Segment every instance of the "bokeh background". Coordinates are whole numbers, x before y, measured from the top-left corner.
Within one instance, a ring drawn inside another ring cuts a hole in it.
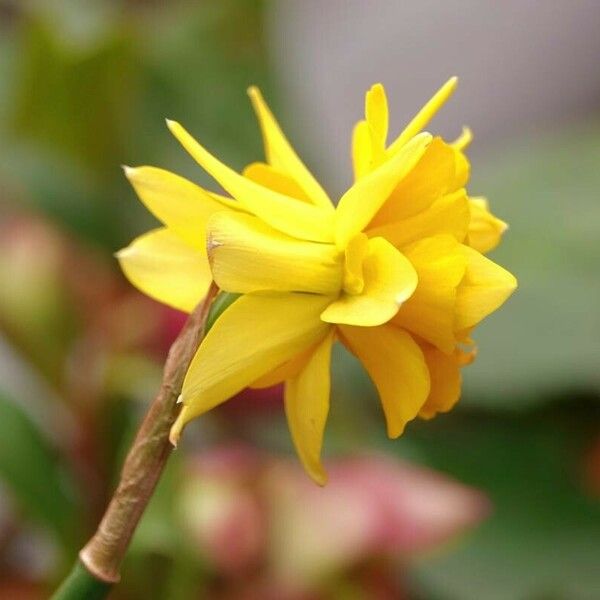
[[[378,80],[387,86],[396,131],[445,79],[457,73],[461,79],[457,93],[432,126],[451,138],[467,123],[474,128],[472,192],[489,196],[494,211],[512,225],[494,258],[518,275],[521,287],[506,307],[477,330],[480,357],[465,373],[465,396],[456,410],[429,423],[413,422],[399,441],[387,441],[373,387],[356,362],[340,351],[335,354],[332,410],[325,444],[332,484],[321,491],[299,471],[285,427],[279,390],[243,395],[188,428],[182,450],[176,452],[137,534],[114,598],[517,600],[590,600],[600,597],[600,70],[600,6],[596,0],[421,1],[363,0],[222,0],[216,1],[0,0],[0,598],[44,598],[61,578],[102,514],[136,424],[157,388],[165,354],[185,318],[133,291],[119,272],[112,254],[154,224],[124,179],[119,165],[152,164],[173,170],[205,185],[212,185],[165,130],[164,117],[177,118],[227,162],[239,168],[261,157],[260,137],[244,88],[258,83],[313,171],[336,194],[350,179],[349,137],[352,125],[361,115],[364,90]]]

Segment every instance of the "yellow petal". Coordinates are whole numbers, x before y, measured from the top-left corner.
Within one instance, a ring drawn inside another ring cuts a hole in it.
[[[473,139],[473,134],[470,128],[465,126],[462,131],[460,136],[451,143],[452,146],[458,150],[463,151],[470,145]]]
[[[368,242],[366,255],[363,264],[364,285],[361,294],[352,295],[346,292],[337,300],[329,305],[320,316],[323,320],[332,323],[339,323],[367,327],[377,326],[388,321],[397,313],[399,308],[413,293],[417,285],[417,274],[409,260],[388,242],[382,238],[372,238]]]
[[[352,155],[354,175],[355,180],[358,180],[371,170],[372,154],[371,141],[369,127],[366,121],[362,120],[357,123],[353,130],[352,143]]]
[[[507,224],[493,215],[489,210],[487,201],[483,198],[469,198],[470,216],[470,221],[468,231],[467,244],[476,250],[481,253],[486,253],[494,249],[499,243],[504,232],[508,228]]]
[[[330,387],[330,367],[331,351],[334,335],[331,331],[314,351],[300,372],[294,377],[286,382],[284,399],[287,419],[292,439],[299,457],[306,471],[315,482],[322,486],[326,483],[327,477],[322,465],[320,457],[323,443],[323,435],[329,409]]]
[[[414,136],[424,129],[435,115],[446,102],[452,94],[456,88],[458,81],[457,77],[452,77],[444,84],[424,106],[410,122],[388,149],[390,152],[395,153]]]
[[[342,255],[333,244],[326,244],[303,241],[286,235],[270,227],[254,216],[231,212],[221,212],[214,215],[209,221],[207,227],[207,249],[214,280],[220,288],[229,292],[242,293],[261,291],[288,291],[335,295],[339,292],[342,282]]]
[[[470,163],[466,155],[461,151],[455,148],[454,147],[455,165],[455,170],[454,179],[450,189],[453,190],[460,188],[465,187],[470,177]]]
[[[474,326],[502,305],[514,291],[517,286],[517,281],[513,275],[472,248],[462,245],[461,250],[467,260],[467,266],[465,275],[457,291],[455,329],[459,330]]]
[[[322,296],[306,294],[279,294],[270,296],[262,295],[244,295],[237,300],[219,317],[202,342],[189,368],[183,384],[182,399],[184,406],[171,432],[171,441],[176,442],[183,427],[187,422],[230,398],[265,374],[294,357],[326,336],[331,327],[319,320],[319,314],[330,300]]]
[[[405,254],[414,267],[418,275],[418,285],[412,297],[405,302],[393,319],[394,323],[418,335],[447,353],[452,352],[455,345],[455,317],[457,289],[465,273],[466,260],[461,250],[461,246],[452,236],[434,236],[420,241],[404,249]]]
[[[448,355],[429,345],[421,345],[430,376],[431,386],[429,395],[418,416],[425,419],[431,419],[439,413],[449,412],[459,400],[461,391],[461,375],[458,361],[454,354]]]
[[[456,190],[454,186],[455,176],[455,151],[440,138],[435,137],[413,169],[395,187],[381,208],[374,217],[368,227],[373,227],[383,225],[413,216],[425,210],[438,198]]]
[[[284,135],[280,127],[257,87],[250,87],[248,92],[261,127],[267,160],[273,167],[291,177],[310,199],[316,205],[329,210],[334,208],[326,193],[298,156]]]
[[[341,326],[342,339],[349,349],[362,362],[379,393],[386,418],[389,437],[395,438],[401,435],[407,423],[417,416],[429,393],[430,386],[429,373],[420,347],[407,332],[391,324],[387,324],[379,327],[370,328]]]
[[[434,202],[430,207],[418,214],[408,218],[373,228],[368,230],[369,236],[380,236],[385,238],[397,248],[401,248],[420,239],[442,234],[452,235],[458,242],[463,242],[467,233],[471,216],[465,190],[462,189],[454,193],[440,198]]]
[[[310,199],[292,178],[268,164],[259,162],[255,162],[247,166],[243,172],[244,176],[261,185],[274,191],[299,200],[310,203]]]
[[[350,240],[345,250],[345,256],[343,286],[344,291],[354,295],[362,293],[365,285],[363,264],[369,252],[369,238],[364,234],[360,233]]]
[[[281,383],[289,379],[295,378],[305,365],[312,354],[315,348],[311,346],[291,359],[285,362],[256,380],[248,387],[259,389],[271,387]]]
[[[402,148],[397,154],[357,181],[341,198],[336,213],[336,228],[335,237],[338,247],[344,248],[351,238],[364,229],[385,202],[392,191],[411,171],[415,165],[424,154],[432,139],[430,134],[422,134],[417,136]]]
[[[192,246],[203,249],[205,245],[205,232],[206,222],[213,212],[234,207],[236,203],[230,200],[225,203],[217,200],[209,195],[205,190],[184,178],[165,170],[153,167],[146,166],[137,168],[125,167],[125,174],[141,200],[150,211],[171,230]]]
[[[371,142],[371,147],[374,161],[377,163],[383,158],[384,154],[388,131],[388,109],[386,93],[382,84],[379,83],[374,85],[367,91],[365,99],[365,113],[366,121],[368,125]]]
[[[170,130],[189,153],[220,185],[247,209],[258,216],[271,226],[291,236],[314,241],[329,242],[334,239],[334,212],[302,202],[266,188],[237,173],[218,160],[199,144],[180,124],[173,121],[167,121]]]
[[[167,228],[153,230],[137,238],[127,247],[119,251],[116,255],[124,273],[133,285],[152,298],[182,311],[191,312],[205,295],[212,280],[211,274],[205,251],[190,246]]]

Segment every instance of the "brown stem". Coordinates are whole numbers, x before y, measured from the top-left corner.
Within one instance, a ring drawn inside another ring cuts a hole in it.
[[[169,441],[169,431],[179,411],[177,402],[186,372],[202,338],[210,306],[218,290],[213,282],[205,299],[190,316],[170,350],[165,365],[161,387],[140,428],[125,461],[118,486],[96,532],[79,554],[80,561],[95,578],[107,583],[117,583],[120,577],[119,568],[137,525],[151,497],[173,447]]]

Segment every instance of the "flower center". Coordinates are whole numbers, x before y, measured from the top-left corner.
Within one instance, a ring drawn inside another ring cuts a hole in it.
[[[343,283],[343,291],[350,295],[358,295],[362,293],[365,285],[363,267],[363,263],[367,253],[368,243],[368,238],[364,233],[359,233],[350,240],[345,250],[345,257]]]

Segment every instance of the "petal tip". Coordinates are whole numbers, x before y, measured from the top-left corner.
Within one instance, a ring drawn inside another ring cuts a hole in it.
[[[393,440],[397,439],[404,433],[405,425],[404,423],[401,427],[395,426],[391,427],[388,423],[387,430],[387,435],[389,439]]]
[[[316,484],[321,487],[325,487],[328,481],[328,476],[323,468],[318,468],[320,469],[316,471],[311,469],[309,475]]]
[[[188,419],[185,418],[188,407],[184,406],[180,412],[177,418],[171,428],[169,434],[169,442],[176,448],[178,444],[183,429]],[[178,404],[184,402],[182,395],[181,393],[177,399]]]
[[[169,434],[169,441],[174,448],[177,448],[178,444],[181,434],[181,427],[179,424],[179,418],[172,427]]]
[[[176,129],[181,128],[181,126],[179,122],[171,119],[166,118],[165,121],[168,128],[172,133]]]
[[[115,252],[114,252],[113,256],[117,259],[120,260],[124,258],[126,258],[130,256],[134,253],[134,249],[130,246],[121,249]]]
[[[131,180],[135,175],[135,173],[137,169],[133,167],[131,167],[127,165],[121,165],[121,169],[122,168],[127,179]]]

